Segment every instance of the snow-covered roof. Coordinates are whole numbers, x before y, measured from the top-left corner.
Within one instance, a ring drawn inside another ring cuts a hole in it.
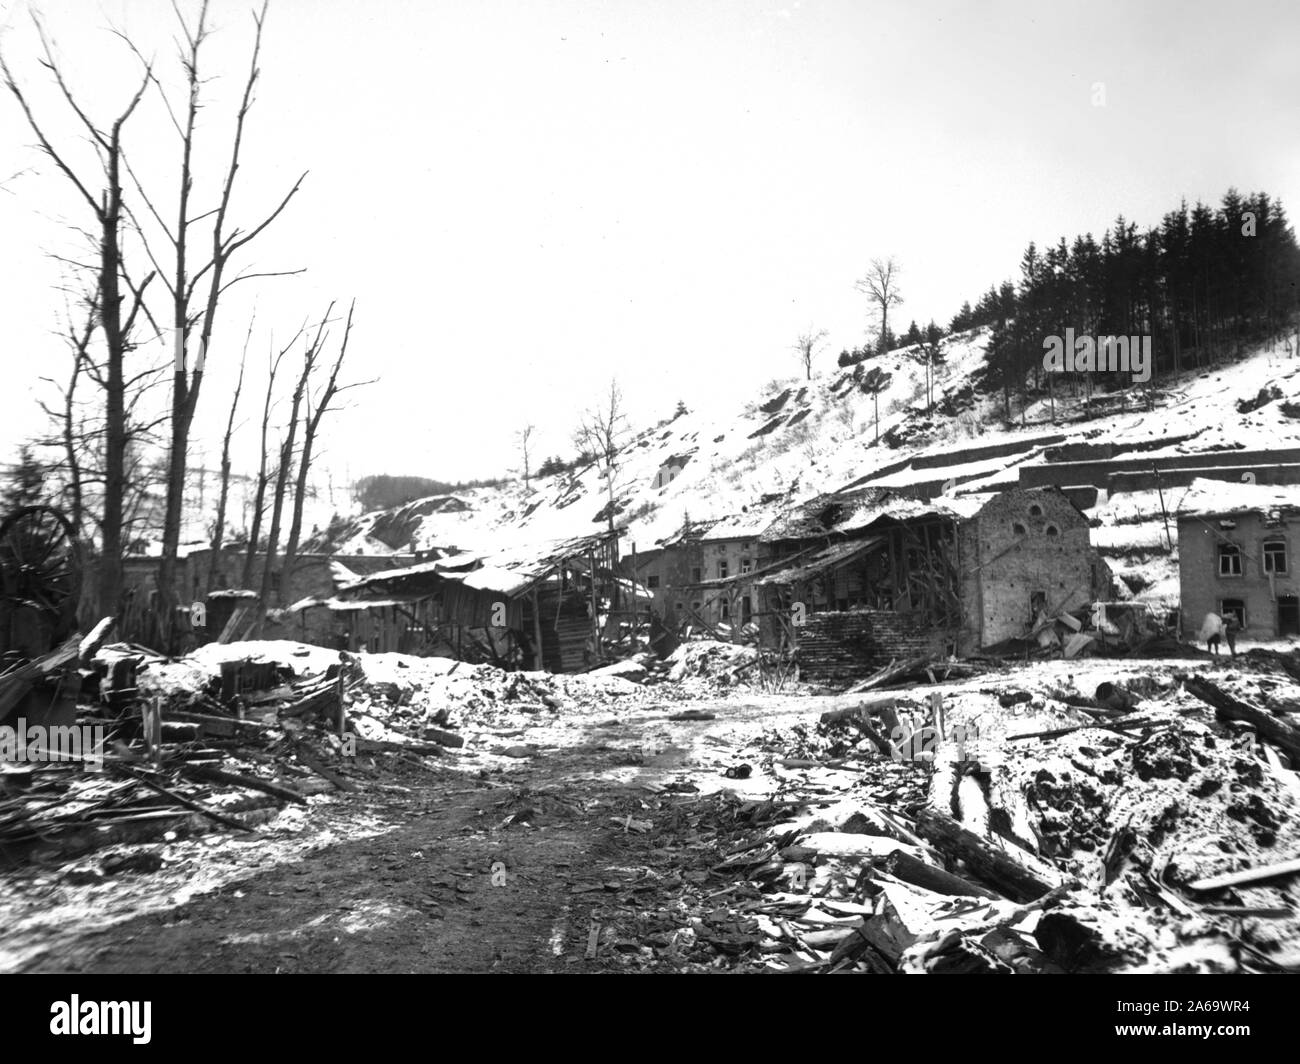
[[[756,507],[746,512],[721,518],[699,537],[704,542],[735,539],[756,538],[773,520],[773,514]]]
[[[535,574],[488,565],[464,574],[444,573],[446,579],[458,579],[466,587],[476,590],[494,591],[510,597],[528,588],[536,578]]]
[[[970,495],[966,496],[943,496],[928,502],[906,497],[894,497],[872,504],[863,505],[846,519],[835,526],[835,532],[849,532],[864,528],[883,518],[906,520],[935,516],[961,520],[974,516],[986,504],[987,496]]]
[[[1179,511],[1180,516],[1201,516],[1248,512],[1267,513],[1274,510],[1300,510],[1300,485],[1263,485],[1241,482],[1223,481],[1206,478],[1195,478],[1183,498]]]

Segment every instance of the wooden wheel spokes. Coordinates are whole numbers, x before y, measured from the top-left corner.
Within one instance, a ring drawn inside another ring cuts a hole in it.
[[[0,595],[12,604],[21,604],[57,613],[78,590],[79,570],[75,538],[72,527],[61,512],[47,505],[21,508],[0,523]]]

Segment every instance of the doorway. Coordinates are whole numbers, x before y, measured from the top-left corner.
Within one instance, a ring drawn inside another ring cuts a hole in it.
[[[1294,595],[1278,596],[1277,603],[1277,632],[1279,636],[1300,636],[1300,598]]]

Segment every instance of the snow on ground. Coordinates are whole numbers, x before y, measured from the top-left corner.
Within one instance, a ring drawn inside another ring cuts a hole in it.
[[[900,349],[853,367],[827,367],[811,380],[770,381],[753,401],[728,414],[719,400],[708,411],[688,412],[628,438],[615,468],[613,491],[625,545],[635,541],[643,552],[691,522],[740,517],[746,529],[760,529],[787,507],[870,476],[884,466],[938,456],[952,464],[917,469],[910,465],[872,481],[886,487],[977,474],[958,488],[964,495],[1016,482],[1020,465],[1044,461],[1039,446],[1004,458],[962,461],[968,449],[1062,433],[1068,443],[1134,444],[1189,436],[1193,439],[1142,453],[1154,457],[1225,449],[1300,447],[1300,420],[1284,413],[1284,404],[1300,401],[1300,361],[1286,356],[1284,348],[1263,345],[1247,358],[1207,371],[1194,370],[1156,381],[1158,405],[1148,411],[1140,387],[1125,396],[1125,409],[1079,421],[1082,405],[1063,388],[1056,389],[1056,423],[1049,422],[1046,400],[1026,409],[1023,424],[1005,423],[1002,395],[975,393],[964,412],[952,418],[924,412],[924,366]],[[429,500],[399,549],[454,548],[488,554],[506,550],[523,557],[536,546],[601,531],[611,492],[603,469],[593,465],[570,473],[459,493],[454,508]],[[1133,576],[1139,598],[1165,607],[1177,602],[1176,518],[1190,502],[1189,487],[1163,490],[1175,551],[1169,552],[1158,492],[1117,493],[1091,510],[1093,542],[1117,572]],[[935,401],[967,390],[983,367],[989,330],[976,330],[947,338],[935,374]],[[390,551],[370,533],[383,515],[371,514],[355,521],[342,553]],[[856,369],[890,374],[877,405],[853,380]],[[896,449],[876,440],[877,430],[906,429],[909,442]],[[656,475],[670,464],[682,467],[674,480],[656,488]],[[1263,388],[1267,401],[1256,410],[1240,414],[1237,404],[1256,401]],[[1232,502],[1232,485],[1211,488]]]

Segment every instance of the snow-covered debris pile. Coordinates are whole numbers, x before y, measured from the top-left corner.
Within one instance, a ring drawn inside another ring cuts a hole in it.
[[[220,682],[223,666],[241,663],[273,665],[283,678],[299,678],[324,675],[332,665],[339,665],[339,651],[287,640],[267,640],[205,644],[184,657],[173,661],[160,660],[148,661],[140,668],[139,685],[141,694],[171,696],[186,692],[197,692]],[[104,647],[104,652],[113,651],[115,646]]]
[[[853,969],[885,972],[1300,971],[1300,731],[1287,717],[1300,705],[1294,661],[1269,675],[1223,670],[1210,679],[1182,674],[1177,663],[1074,662],[1048,663],[941,689],[938,702],[919,691],[870,697],[826,712],[819,723],[765,731],[757,741],[762,767],[784,781],[793,808],[757,839],[737,840],[725,865],[772,902],[754,909],[820,924],[817,906],[839,918],[834,928],[796,930],[760,916],[754,937],[769,966],[788,971]]]
[[[691,678],[710,680],[725,686],[746,679],[749,671],[758,663],[759,654],[753,647],[709,641],[694,641],[681,644],[667,660],[672,666],[669,675],[670,681],[679,682]]]
[[[619,677],[637,683],[644,682],[648,676],[648,669],[642,659],[647,655],[638,656],[613,663],[594,670],[586,675],[593,677]]]
[[[510,673],[489,665],[466,663],[440,657],[418,657],[389,653],[352,658],[360,679],[351,692],[348,711],[362,738],[389,740],[404,737],[437,740],[447,729],[458,732],[467,720],[496,723],[509,716],[559,711],[565,698],[563,690],[557,690],[547,673]]]
[[[526,725],[539,715],[615,701],[642,701],[648,696],[639,684],[603,670],[577,675],[506,671],[488,664],[472,664],[439,657],[417,657],[391,653],[359,656],[352,659],[360,673],[360,681],[351,691],[349,710],[365,738],[392,739],[392,732],[419,739],[436,738],[439,731]]]

